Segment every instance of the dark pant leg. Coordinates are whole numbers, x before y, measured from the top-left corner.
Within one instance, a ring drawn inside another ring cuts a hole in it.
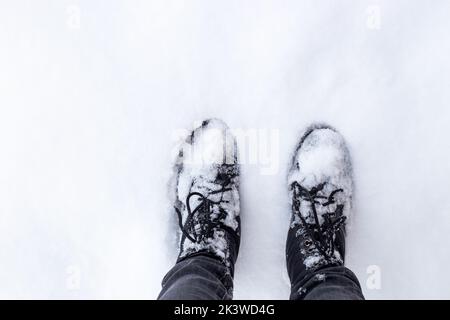
[[[292,284],[292,289],[290,299],[295,300],[363,300],[364,297],[358,280],[352,271],[343,266],[333,266],[329,267],[325,267],[314,272],[309,273],[298,282]]]
[[[159,300],[225,300],[232,299],[233,283],[232,275],[227,267],[217,259],[207,255],[194,255],[177,263],[167,274],[162,281],[162,290],[158,297]]]

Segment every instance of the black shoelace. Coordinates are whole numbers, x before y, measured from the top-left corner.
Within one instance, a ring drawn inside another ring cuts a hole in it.
[[[179,226],[182,232],[182,236],[180,244],[181,253],[184,248],[184,243],[187,237],[192,243],[199,243],[204,239],[211,236],[214,229],[218,227],[224,228],[222,220],[226,216],[226,212],[220,207],[218,216],[214,218],[214,220],[211,219],[212,207],[214,205],[219,205],[222,203],[227,201],[223,199],[223,193],[233,189],[222,186],[219,190],[211,191],[207,197],[198,192],[190,192],[186,198],[186,209],[188,213],[184,224],[183,226],[182,212],[176,207],[175,207],[178,217]],[[197,196],[199,203],[193,210],[191,207],[191,198]],[[213,201],[208,197],[222,192],[221,198],[217,201]]]
[[[343,192],[343,189],[337,189],[331,192],[329,196],[324,196],[317,194],[325,188],[325,183],[322,183],[309,190],[300,185],[298,182],[294,182],[291,186],[293,193],[293,202],[292,207],[293,211],[300,219],[308,235],[314,242],[317,249],[328,259],[332,259],[334,253],[335,245],[334,241],[337,232],[344,226],[346,219],[342,214],[344,206],[343,204],[338,204],[335,211],[322,214],[323,221],[322,225],[320,224],[316,206],[319,205],[326,207],[336,203],[334,196],[339,192]],[[312,214],[313,222],[307,222],[300,212],[300,203],[302,200],[310,202]],[[325,200],[321,203],[318,199]]]

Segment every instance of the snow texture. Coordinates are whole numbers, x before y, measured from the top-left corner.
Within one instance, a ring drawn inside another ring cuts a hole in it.
[[[291,156],[302,131],[313,122],[325,122],[336,128],[347,140],[353,162],[355,182],[354,206],[347,236],[346,265],[358,275],[366,298],[450,298],[450,280],[444,276],[450,263],[450,200],[448,194],[450,175],[450,39],[449,0],[324,0],[174,1],[0,0],[0,298],[155,298],[159,293],[161,279],[173,264],[177,254],[173,249],[172,206],[167,192],[179,141],[205,118],[222,118],[244,142],[240,144],[242,241],[235,274],[235,299],[288,299],[289,291],[284,252],[290,212],[286,178]]]

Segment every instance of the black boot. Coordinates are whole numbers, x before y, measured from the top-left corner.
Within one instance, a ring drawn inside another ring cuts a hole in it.
[[[178,217],[180,230],[179,235],[179,253],[178,262],[198,254],[210,256],[219,260],[229,269],[232,276],[234,272],[234,265],[238,254],[240,239],[239,169],[237,157],[237,147],[236,142],[229,129],[222,121],[214,119],[204,121],[201,126],[193,131],[180,148],[178,159],[175,167],[176,173],[174,182],[175,196],[175,211]]]
[[[292,283],[296,283],[311,273],[325,267],[343,265],[345,253],[345,224],[350,212],[353,188],[351,160],[344,139],[337,131],[327,125],[316,125],[309,128],[302,137],[294,155],[288,179],[292,209],[292,217],[287,239],[286,254],[288,273]]]

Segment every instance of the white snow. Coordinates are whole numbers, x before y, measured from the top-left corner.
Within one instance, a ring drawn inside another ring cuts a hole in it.
[[[176,253],[170,251],[168,184],[179,135],[192,129],[192,124],[210,117],[222,118],[232,129],[246,133],[261,152],[246,152],[241,178],[242,244],[236,268],[235,298],[288,299],[289,289],[283,256],[290,213],[286,177],[291,154],[303,129],[316,120],[329,123],[341,132],[349,145],[355,173],[355,200],[347,247],[347,265],[359,276],[366,298],[450,298],[450,281],[444,277],[450,264],[450,200],[448,194],[450,175],[450,39],[449,0],[359,0],[333,1],[329,0],[173,1],[1,0],[0,21],[0,298],[155,298],[160,290],[160,281],[174,261]]]
[[[322,256],[318,255],[310,255],[304,260],[304,264],[308,270],[318,265],[320,262],[324,260]]]
[[[315,277],[317,281],[324,281],[326,279],[326,275],[324,274],[316,274]]]

